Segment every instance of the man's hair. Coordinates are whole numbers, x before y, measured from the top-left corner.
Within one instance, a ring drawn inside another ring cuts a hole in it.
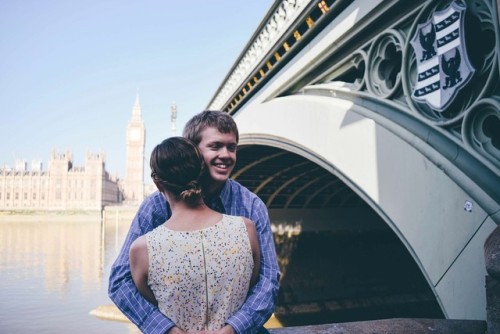
[[[219,111],[206,110],[193,116],[186,124],[183,131],[183,136],[187,138],[197,145],[201,142],[201,132],[208,127],[212,127],[217,129],[221,133],[227,134],[228,133],[235,133],[237,143],[239,140],[239,134],[237,126],[233,118],[227,113]]]
[[[198,147],[188,139],[181,137],[170,137],[162,142],[153,149],[150,160],[151,176],[156,186],[161,192],[168,191],[178,200],[183,201],[192,207],[197,206],[200,202],[202,195],[200,180],[204,170],[204,161]]]

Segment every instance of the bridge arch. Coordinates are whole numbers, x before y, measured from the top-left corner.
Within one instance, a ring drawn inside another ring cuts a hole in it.
[[[483,255],[483,245],[486,238],[496,226],[490,212],[495,206],[486,190],[468,175],[449,157],[450,143],[439,146],[446,138],[434,133],[424,124],[410,124],[404,117],[392,118],[379,116],[399,107],[391,102],[381,106],[368,97],[334,85],[324,85],[307,88],[297,94],[248,105],[234,116],[240,130],[240,146],[260,145],[278,148],[302,156],[336,176],[372,208],[395,233],[409,252],[431,288],[446,318],[483,319],[485,314],[484,278],[486,274]],[[466,305],[456,303],[457,299],[469,301]],[[425,133],[426,139],[418,131]],[[455,152],[455,157],[461,152]]]
[[[343,186],[352,188],[348,202],[358,208],[367,202],[397,235],[421,270],[447,318],[486,319],[485,272],[483,250],[484,240],[500,222],[500,143],[497,129],[500,117],[499,76],[500,52],[498,0],[401,1],[391,0],[316,0],[292,1],[282,0],[274,3],[229,72],[209,104],[208,109],[220,109],[234,116],[241,131],[241,147],[276,147],[275,153],[285,159],[287,150],[320,167],[317,176],[299,184],[302,167],[298,163],[285,165],[288,171],[265,172],[247,184],[258,184],[258,193],[273,211],[280,207],[327,207],[337,200],[338,194],[325,195],[325,188]],[[454,53],[447,55],[465,66],[454,70],[453,77],[462,73],[465,80],[450,91],[447,83],[449,71],[438,66],[430,70],[418,65],[424,60],[421,48],[432,51],[425,38],[433,39],[433,33],[424,28],[436,19],[441,28],[454,26],[438,43],[449,41],[452,35]],[[278,161],[278,156],[266,159],[262,152],[256,165],[251,164],[252,149],[242,149],[239,156],[248,162],[247,169],[236,178],[244,180],[256,166]],[[423,84],[437,69],[443,90],[434,81]],[[439,101],[429,97],[439,90]],[[285,183],[284,179],[292,170],[294,174]],[[307,190],[309,198],[305,201],[302,192]],[[322,188],[310,190],[322,182]]]

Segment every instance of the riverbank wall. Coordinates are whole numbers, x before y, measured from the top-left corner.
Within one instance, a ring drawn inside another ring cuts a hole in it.
[[[120,206],[107,206],[100,210],[28,210],[4,210],[0,211],[0,222],[32,222],[45,221],[62,222],[67,221],[76,222],[99,221],[109,222],[110,221],[132,221],[139,207],[137,206],[124,205]]]
[[[0,222],[45,222],[49,221],[56,222],[62,222],[67,221],[76,222],[99,221],[102,219],[102,211],[98,210],[91,211],[83,210],[46,211],[34,210],[16,210],[14,211],[0,211]]]
[[[103,210],[102,214],[102,218],[104,222],[120,221],[127,221],[131,222],[135,216],[138,210],[139,206],[129,205],[119,205],[121,206],[115,205],[117,206],[106,206]]]

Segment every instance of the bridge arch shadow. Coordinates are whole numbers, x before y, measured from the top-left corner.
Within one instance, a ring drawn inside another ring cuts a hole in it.
[[[280,293],[275,315],[286,326],[291,326],[403,317],[418,318],[445,318],[431,287],[414,258],[388,221],[380,214],[375,203],[327,161],[296,144],[275,138],[242,137],[233,178],[256,193],[268,206],[282,274]]]

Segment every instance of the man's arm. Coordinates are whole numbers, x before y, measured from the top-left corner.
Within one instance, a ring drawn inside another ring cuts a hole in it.
[[[255,224],[257,230],[261,251],[261,255],[259,279],[256,285],[251,288],[243,305],[236,313],[227,320],[227,323],[232,326],[236,333],[240,334],[247,333],[256,333],[264,324],[269,318],[274,310],[279,287],[279,270],[274,242],[267,210],[264,204],[259,198],[255,198],[252,202],[250,209],[250,218]]]
[[[173,322],[161,313],[159,309],[151,304],[142,296],[133,282],[130,270],[129,253],[130,246],[135,239],[151,230],[166,220],[168,209],[164,199],[161,194],[155,193],[146,199],[142,204],[132,223],[129,231],[122,248],[115,262],[112,267],[109,282],[108,294],[110,298],[125,315],[144,333],[159,333],[164,334],[174,326]]]

